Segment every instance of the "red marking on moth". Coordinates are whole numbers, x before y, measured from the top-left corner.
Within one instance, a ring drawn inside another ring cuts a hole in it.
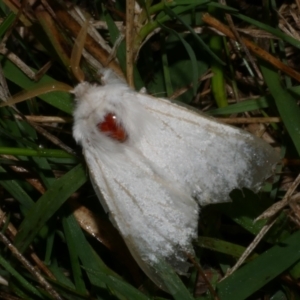
[[[124,142],[127,138],[127,134],[125,130],[121,124],[117,122],[117,117],[113,113],[109,113],[105,115],[104,120],[100,123],[97,124],[98,129],[102,132],[105,133],[112,138],[120,142]]]

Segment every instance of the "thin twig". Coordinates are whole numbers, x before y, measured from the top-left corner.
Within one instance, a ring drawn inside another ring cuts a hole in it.
[[[36,264],[39,269],[47,276],[53,280],[56,280],[56,278],[53,274],[47,267],[41,259],[36,255],[31,246],[29,247],[30,251],[30,255],[32,259]],[[17,230],[11,222],[9,222],[7,227],[6,228],[6,235],[8,235],[11,240],[15,240],[14,239],[17,233]],[[0,209],[0,226],[6,222],[7,222],[7,218],[1,208]],[[44,190],[37,190],[43,194],[46,191]],[[41,183],[40,181],[40,185],[42,185]],[[0,298],[1,300],[1,296]]]
[[[40,284],[40,285],[44,287],[49,294],[54,298],[52,299],[63,300],[60,296],[38,271],[38,270],[34,268],[28,260],[19,252],[17,248],[13,246],[11,242],[6,237],[1,231],[0,234],[0,239],[2,242],[23,265],[37,280]]]

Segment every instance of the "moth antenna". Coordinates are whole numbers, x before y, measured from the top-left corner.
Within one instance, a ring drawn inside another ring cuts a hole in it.
[[[70,92],[73,88],[66,84],[61,82],[57,82],[53,83],[49,83],[43,84],[37,87],[32,90],[26,91],[28,90],[24,90],[18,93],[7,100],[7,101],[0,104],[0,107],[9,106],[29,99],[40,95],[55,91],[61,91]]]
[[[83,82],[85,78],[84,74],[80,67],[80,62],[82,54],[86,39],[88,26],[88,19],[86,19],[74,43],[74,44],[71,55],[70,61],[71,69],[75,77],[79,82]]]

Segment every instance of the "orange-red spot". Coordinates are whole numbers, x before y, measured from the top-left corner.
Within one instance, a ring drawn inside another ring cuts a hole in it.
[[[103,122],[102,122],[96,125],[101,132],[105,133],[112,138],[120,142],[122,142],[126,141],[127,137],[127,134],[125,130],[122,126],[122,125],[117,122],[117,118],[114,114],[110,113],[108,113],[104,118]]]

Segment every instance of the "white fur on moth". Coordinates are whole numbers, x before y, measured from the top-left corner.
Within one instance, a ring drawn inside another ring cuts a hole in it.
[[[219,123],[196,112],[162,98],[157,98],[134,91],[122,80],[118,78],[109,70],[105,70],[102,78],[103,86],[94,85],[84,82],[76,86],[74,90],[76,105],[74,112],[73,136],[82,147],[95,191],[114,225],[122,235],[133,256],[148,276],[159,285],[159,280],[153,271],[153,267],[161,259],[165,259],[180,273],[185,273],[188,267],[186,253],[193,253],[191,242],[197,235],[199,205],[230,201],[229,194],[233,189],[247,188],[257,191],[264,179],[272,174],[272,168],[279,160],[278,154],[264,141],[242,130]]]

